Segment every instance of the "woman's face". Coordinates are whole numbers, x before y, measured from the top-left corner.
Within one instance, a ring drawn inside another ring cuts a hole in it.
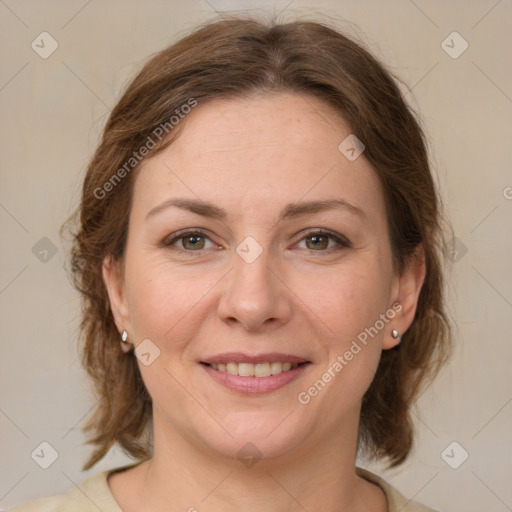
[[[357,428],[361,400],[373,378],[382,350],[396,345],[390,330],[404,331],[412,321],[411,286],[393,272],[383,192],[379,180],[363,154],[352,162],[338,147],[351,132],[347,124],[319,99],[292,94],[273,94],[241,100],[216,100],[196,107],[187,117],[183,132],[167,149],[143,162],[134,189],[124,269],[120,272],[106,262],[105,275],[118,328],[126,329],[137,350],[138,366],[153,401],[155,438],[185,438],[205,452],[235,456],[251,442],[263,456],[271,457],[305,450],[333,440],[347,427]],[[266,376],[237,376],[254,372]],[[289,364],[305,363],[288,371]]]

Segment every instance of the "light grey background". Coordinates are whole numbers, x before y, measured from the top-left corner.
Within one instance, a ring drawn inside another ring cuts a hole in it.
[[[416,414],[417,446],[409,462],[397,470],[384,472],[380,466],[370,466],[409,497],[444,511],[512,511],[511,377],[512,346],[510,332],[512,307],[511,234],[512,204],[511,128],[512,112],[511,34],[512,6],[511,0],[467,1],[328,1],[254,1],[189,0],[185,2],[145,1],[0,1],[0,41],[2,64],[0,73],[1,155],[0,225],[2,237],[0,274],[1,368],[0,409],[0,508],[7,508],[36,497],[64,492],[90,475],[131,461],[115,450],[89,473],[79,471],[88,453],[80,428],[94,403],[76,352],[79,301],[63,270],[66,247],[58,237],[59,226],[77,202],[80,181],[106,119],[126,83],[149,56],[184,35],[199,22],[212,18],[216,11],[260,9],[254,12],[280,15],[281,22],[299,17],[338,21],[340,29],[357,35],[413,89],[407,100],[421,110],[432,147],[432,159],[457,239],[449,297],[450,309],[457,323],[455,356],[436,383],[422,395]],[[58,459],[45,471],[30,456],[44,440],[58,452]],[[31,48],[45,30],[58,42],[58,49],[45,60]],[[440,455],[454,440],[462,447],[448,448],[448,459],[455,466],[465,449],[470,457],[455,470]],[[464,45],[455,30],[470,46],[454,59],[444,49],[457,53]],[[46,236],[59,251],[52,256],[48,242],[41,239]]]

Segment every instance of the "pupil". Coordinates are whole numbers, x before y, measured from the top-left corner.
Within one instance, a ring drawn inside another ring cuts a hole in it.
[[[317,248],[320,247],[324,247],[326,238],[326,237],[321,235],[319,236],[312,236],[310,237],[313,245],[313,247]]]
[[[201,236],[188,236],[186,240],[190,246],[196,247],[200,245]]]

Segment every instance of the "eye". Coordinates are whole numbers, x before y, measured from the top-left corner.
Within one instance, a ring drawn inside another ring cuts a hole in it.
[[[307,234],[300,240],[306,240],[306,248],[318,252],[329,252],[331,249],[338,250],[343,247],[347,248],[351,246],[348,240],[344,237],[325,230],[315,230],[317,231],[312,231]],[[331,241],[335,241],[335,245],[330,244]]]
[[[189,252],[196,252],[207,248],[206,243],[207,240],[213,243],[204,232],[197,230],[192,231],[183,231],[174,234],[163,242],[164,247],[175,248],[179,250],[182,249]],[[178,247],[173,247],[178,242]]]
[[[162,242],[163,246],[171,249],[182,250],[186,252],[198,252],[212,247],[207,247],[207,242],[213,243],[204,231],[198,230],[190,230],[175,233]],[[351,247],[350,242],[344,237],[329,231],[320,229],[320,230],[311,231],[304,236],[299,243],[306,240],[306,249],[318,252],[329,252],[332,250],[337,250]]]

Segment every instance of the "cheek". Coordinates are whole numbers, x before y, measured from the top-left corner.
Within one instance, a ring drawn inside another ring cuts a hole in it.
[[[308,300],[314,306],[312,310],[321,320],[319,338],[322,342],[326,357],[315,377],[320,381],[312,381],[312,393],[324,394],[318,404],[326,399],[341,414],[360,400],[373,380],[381,353],[381,342],[384,331],[381,315],[387,313],[389,285],[385,278],[386,272],[378,263],[378,259],[372,258],[370,262],[359,265],[352,265],[338,272],[333,272],[322,294],[317,286],[316,292],[311,294]]]
[[[348,341],[354,339],[367,328],[374,325],[381,314],[385,312],[388,300],[389,286],[385,280],[383,271],[378,264],[364,264],[349,266],[337,272],[332,272],[323,290],[316,288],[316,297],[311,296],[309,300],[314,306],[314,310],[323,321],[327,329],[344,344]]]
[[[176,350],[186,343],[187,334],[197,330],[199,323],[197,317],[203,306],[203,299],[214,286],[216,282],[212,275],[203,275],[199,278],[184,267],[180,269],[179,265],[158,261],[153,261],[149,258],[145,259],[141,256],[133,258],[130,266],[126,265],[131,277],[127,287],[130,303],[130,313],[131,325],[137,340],[148,338],[153,341],[160,347],[171,350]],[[171,339],[173,344],[168,344]]]
[[[202,323],[201,310],[204,306],[202,299],[212,285],[206,280],[192,279],[176,268],[171,269],[159,263],[151,266],[147,261],[142,265],[134,265],[132,269],[132,280],[129,288],[131,325],[136,344],[148,339],[156,345],[158,356],[148,365],[138,362],[139,369],[145,384],[151,396],[157,403],[161,400],[166,400],[168,394],[186,399],[178,382],[184,382],[187,376],[188,366],[192,364],[187,351],[191,340],[195,338]]]

